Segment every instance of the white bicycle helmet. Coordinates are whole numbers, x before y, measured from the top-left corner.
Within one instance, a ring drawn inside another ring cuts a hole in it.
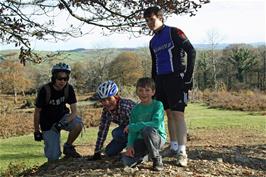
[[[116,83],[110,80],[106,81],[102,83],[98,86],[97,91],[96,91],[100,99],[103,99],[111,96],[115,96],[118,92],[118,87]]]
[[[71,69],[69,65],[64,63],[60,63],[62,62],[58,63],[54,65],[53,66],[51,71],[52,73],[53,74],[57,72],[63,72],[61,71],[69,73],[71,72]]]

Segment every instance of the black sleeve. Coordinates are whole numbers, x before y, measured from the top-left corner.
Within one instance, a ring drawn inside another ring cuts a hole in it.
[[[77,101],[74,89],[72,85],[69,85],[69,95],[67,100],[65,101],[69,104],[73,104],[78,102]]]
[[[41,87],[38,92],[37,95],[35,102],[35,106],[38,108],[40,108],[44,107],[45,103],[46,96],[44,95],[46,95],[45,88],[43,87]]]
[[[152,66],[151,75],[152,79],[155,80],[156,74],[156,60],[155,55],[152,48],[151,49],[151,45],[150,43],[149,47],[151,55],[152,62]]]
[[[196,51],[186,36],[183,31],[177,28],[173,28],[172,31],[172,35],[174,35],[173,39],[174,39],[176,44],[180,46],[186,52],[187,56],[187,63],[185,75],[185,82],[189,82],[188,83],[192,81],[192,77],[194,69],[196,55]]]
[[[194,48],[189,41],[184,43],[183,48],[187,54],[187,65],[185,75],[185,82],[189,83],[192,82],[192,78],[194,69],[196,54],[196,52]]]

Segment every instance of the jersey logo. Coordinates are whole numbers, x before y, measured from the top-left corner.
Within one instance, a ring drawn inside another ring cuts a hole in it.
[[[187,40],[187,38],[183,31],[177,28],[177,33],[179,37],[183,40]]]

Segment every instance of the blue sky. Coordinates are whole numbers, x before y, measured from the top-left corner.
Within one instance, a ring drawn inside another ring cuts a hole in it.
[[[192,43],[208,43],[208,34],[214,32],[218,38],[216,42],[223,43],[241,43],[262,42],[266,42],[266,0],[211,0],[211,3],[205,5],[200,9],[198,11],[197,15],[193,17],[189,17],[188,15],[178,16],[173,15],[173,16],[167,19],[166,24],[177,27],[183,30]],[[88,35],[83,37],[55,43],[39,41],[32,41],[32,47],[36,50],[65,50],[77,48],[107,48],[112,47],[116,48],[129,47],[147,47],[151,36],[144,36],[139,38],[135,38],[129,35],[125,34],[122,35],[116,34],[109,36],[102,36],[95,31],[94,31],[92,35]],[[14,48],[13,45],[4,45],[0,44],[0,49],[9,49]]]

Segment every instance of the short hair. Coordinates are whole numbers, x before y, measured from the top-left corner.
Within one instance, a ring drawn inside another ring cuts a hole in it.
[[[161,18],[162,20],[163,18],[163,13],[162,8],[161,10],[158,6],[154,6],[152,7],[148,7],[148,8],[144,10],[144,18],[147,18],[152,16],[153,14],[156,15],[156,16]]]
[[[153,90],[155,90],[155,83],[153,79],[148,77],[144,77],[139,79],[138,80],[136,86],[136,88],[141,87],[143,88],[148,87],[152,89]]]

